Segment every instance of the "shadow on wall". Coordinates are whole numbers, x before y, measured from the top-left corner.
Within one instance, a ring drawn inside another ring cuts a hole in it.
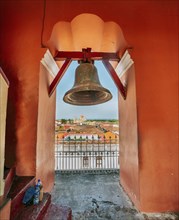
[[[5,73],[10,83],[8,92],[7,109],[6,123],[5,142],[5,167],[10,168],[15,164],[16,158],[16,149],[17,141],[16,132],[16,128],[17,120],[16,122],[17,116],[17,111],[16,104],[19,98],[20,93],[19,92],[20,87],[19,82],[16,75],[17,72],[15,68],[8,65],[4,63],[0,63],[0,65]]]

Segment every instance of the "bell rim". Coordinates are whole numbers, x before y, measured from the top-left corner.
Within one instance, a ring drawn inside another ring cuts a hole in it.
[[[82,85],[80,89],[80,86],[78,86],[78,88],[73,87],[73,88],[67,91],[64,96],[63,99],[64,102],[72,105],[84,106],[88,106],[93,105],[102,104],[112,99],[113,97],[110,91],[107,89],[103,87],[97,86],[99,85],[93,86],[95,85],[91,86],[90,85],[86,86],[86,88],[83,84],[83,87]],[[75,93],[82,92],[84,91],[84,86],[85,88],[85,91],[91,91],[101,92],[105,94],[102,99],[97,99],[91,103],[89,102],[82,102],[81,100],[77,100],[73,101],[71,100],[70,95]],[[82,88],[83,88],[83,90],[79,90]]]

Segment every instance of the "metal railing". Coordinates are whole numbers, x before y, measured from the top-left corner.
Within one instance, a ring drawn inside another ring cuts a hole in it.
[[[110,171],[119,170],[119,146],[118,139],[116,136],[113,140],[110,136],[107,140],[104,136],[102,139],[98,135],[97,137],[91,136],[91,138],[87,137],[77,136],[68,136],[68,138],[56,139],[55,146],[55,170],[60,172],[83,171]]]

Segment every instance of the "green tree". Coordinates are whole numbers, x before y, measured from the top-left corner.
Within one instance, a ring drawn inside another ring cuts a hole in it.
[[[61,119],[61,123],[64,124],[68,123],[67,122],[67,120],[65,119]]]

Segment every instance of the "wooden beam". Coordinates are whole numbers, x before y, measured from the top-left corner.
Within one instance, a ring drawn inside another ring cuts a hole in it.
[[[126,99],[126,88],[121,82],[116,72],[110,63],[109,60],[114,61],[120,61],[119,55],[118,51],[117,53],[111,52],[91,52],[91,48],[83,48],[82,51],[58,51],[54,58],[56,60],[65,60],[64,64],[63,64],[55,78],[52,82],[49,88],[49,95],[50,97],[56,88],[60,80],[64,74],[66,70],[72,61],[73,60],[81,60],[85,62],[89,62],[92,60],[102,60],[103,63],[108,72],[111,76],[124,99]]]
[[[92,60],[100,60],[107,59],[115,61],[119,61],[120,59],[118,53],[99,52],[92,52],[88,50],[88,48],[86,49],[81,50],[83,51],[58,51],[54,58],[56,60],[63,60],[67,58],[71,58],[73,60],[85,60],[83,61]]]
[[[113,79],[117,87],[125,101],[126,97],[126,86],[125,88],[121,81],[112,65],[110,64],[109,60],[102,60],[103,63],[106,69]]]
[[[65,62],[63,64],[58,73],[50,85],[49,90],[49,95],[50,97],[56,88],[59,82],[67,69],[70,64],[72,60],[71,58],[66,58]]]

